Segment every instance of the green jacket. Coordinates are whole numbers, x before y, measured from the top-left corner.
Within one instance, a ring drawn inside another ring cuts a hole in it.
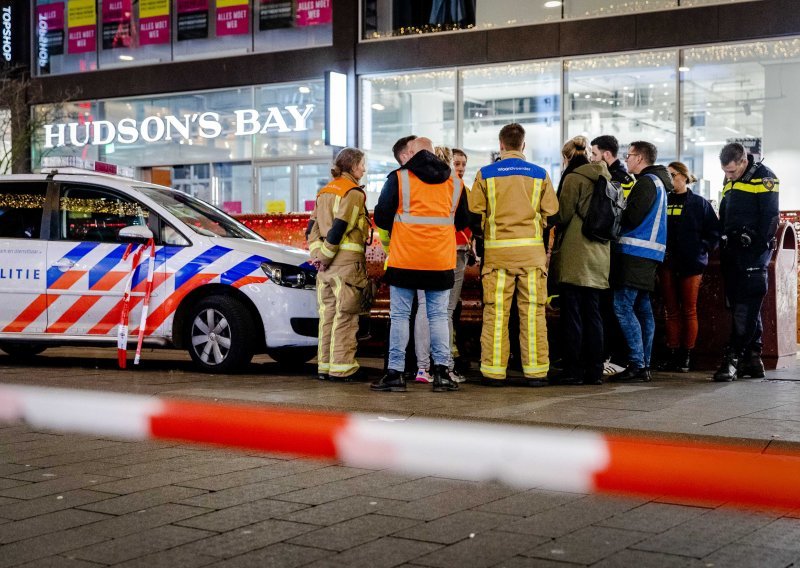
[[[559,202],[560,221],[553,255],[559,283],[599,289],[609,289],[610,244],[587,239],[582,232],[583,217],[587,214],[595,181],[601,176],[610,179],[610,174],[604,162],[581,165],[573,172],[567,175],[562,186]]]

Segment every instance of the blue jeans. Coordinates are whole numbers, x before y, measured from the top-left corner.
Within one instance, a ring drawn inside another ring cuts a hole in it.
[[[389,342],[389,357],[388,368],[396,371],[403,372],[405,368],[405,353],[409,338],[409,322],[413,298],[417,290],[390,286],[390,310],[391,326]],[[431,348],[434,364],[448,366],[450,356],[449,331],[447,320],[447,310],[450,290],[440,291],[424,291],[426,311],[430,327]]]
[[[655,328],[655,324],[649,292],[631,287],[623,287],[614,290],[614,311],[618,320],[629,350],[629,363],[639,368],[649,367]]]

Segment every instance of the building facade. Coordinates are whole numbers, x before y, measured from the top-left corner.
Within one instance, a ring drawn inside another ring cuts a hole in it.
[[[497,132],[504,123],[519,122],[528,130],[526,156],[559,177],[561,144],[572,135],[614,134],[622,144],[645,139],[659,146],[659,162],[682,160],[699,179],[696,191],[716,200],[723,181],[717,155],[726,141],[740,140],[782,177],[782,209],[800,209],[800,192],[791,181],[791,167],[800,155],[795,135],[800,123],[792,103],[800,98],[800,19],[793,0],[531,0],[99,0],[0,0],[23,11],[29,24],[24,58],[33,84],[26,109],[33,127],[31,163],[36,169],[44,156],[77,156],[136,167],[142,177],[181,189],[234,213],[307,211],[324,182],[337,147],[331,144],[330,118],[341,119],[347,143],[367,150],[369,204],[374,206],[386,173],[396,167],[390,148],[397,138],[411,133],[429,136],[435,143],[464,148],[469,156],[468,177],[497,154]],[[324,76],[331,71],[347,76],[346,98],[336,104]]]

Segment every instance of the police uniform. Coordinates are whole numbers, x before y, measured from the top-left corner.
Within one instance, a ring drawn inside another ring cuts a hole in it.
[[[368,283],[366,268],[365,250],[370,224],[365,205],[366,196],[362,188],[350,174],[346,173],[333,180],[318,193],[316,204],[308,234],[309,249],[313,258],[317,259],[329,266],[317,275],[317,287],[319,318],[318,370],[321,379],[326,375],[333,379],[350,377],[360,368],[356,358],[358,324],[365,290]],[[345,227],[340,239],[327,237],[337,223]]]
[[[547,218],[558,211],[558,200],[548,174],[543,168],[525,161],[523,153],[518,151],[503,151],[499,162],[481,168],[469,193],[470,212],[482,215],[482,229],[484,240],[484,252],[482,272],[484,310],[481,340],[481,373],[487,379],[505,379],[510,349],[508,327],[511,304],[515,294],[519,313],[520,327],[520,344],[524,377],[532,379],[545,378],[549,369],[549,354],[545,316],[547,293],[546,253],[543,241],[543,233]]]
[[[762,348],[762,336],[761,307],[768,288],[768,267],[774,247],[774,241],[779,219],[779,181],[771,170],[748,154],[748,165],[742,177],[736,180],[726,180],[720,205],[720,220],[723,235],[722,268],[725,281],[726,298],[732,313],[732,328],[727,352],[722,365],[713,378],[719,381],[733,380],[738,372],[738,376],[763,377],[764,371],[760,357]]]
[[[625,167],[619,159],[618,159],[608,167],[611,176],[611,180],[614,184],[619,186],[623,191],[624,197],[627,199],[636,181],[635,177],[627,171]]]

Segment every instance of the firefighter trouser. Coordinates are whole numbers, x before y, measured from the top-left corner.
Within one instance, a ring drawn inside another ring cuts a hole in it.
[[[318,372],[328,374],[335,377],[346,377],[358,371],[359,365],[355,357],[357,346],[357,334],[359,326],[359,314],[362,310],[363,293],[367,284],[366,265],[364,261],[340,265],[333,265],[318,273],[317,288],[319,315]]]
[[[515,292],[518,307],[520,326],[520,343],[523,373],[526,378],[545,378],[549,369],[549,356],[545,315],[547,273],[542,268],[531,268],[501,269],[483,268],[482,275],[484,309],[481,342],[481,372],[484,377],[494,379],[504,379],[510,350],[508,325],[511,305]]]

